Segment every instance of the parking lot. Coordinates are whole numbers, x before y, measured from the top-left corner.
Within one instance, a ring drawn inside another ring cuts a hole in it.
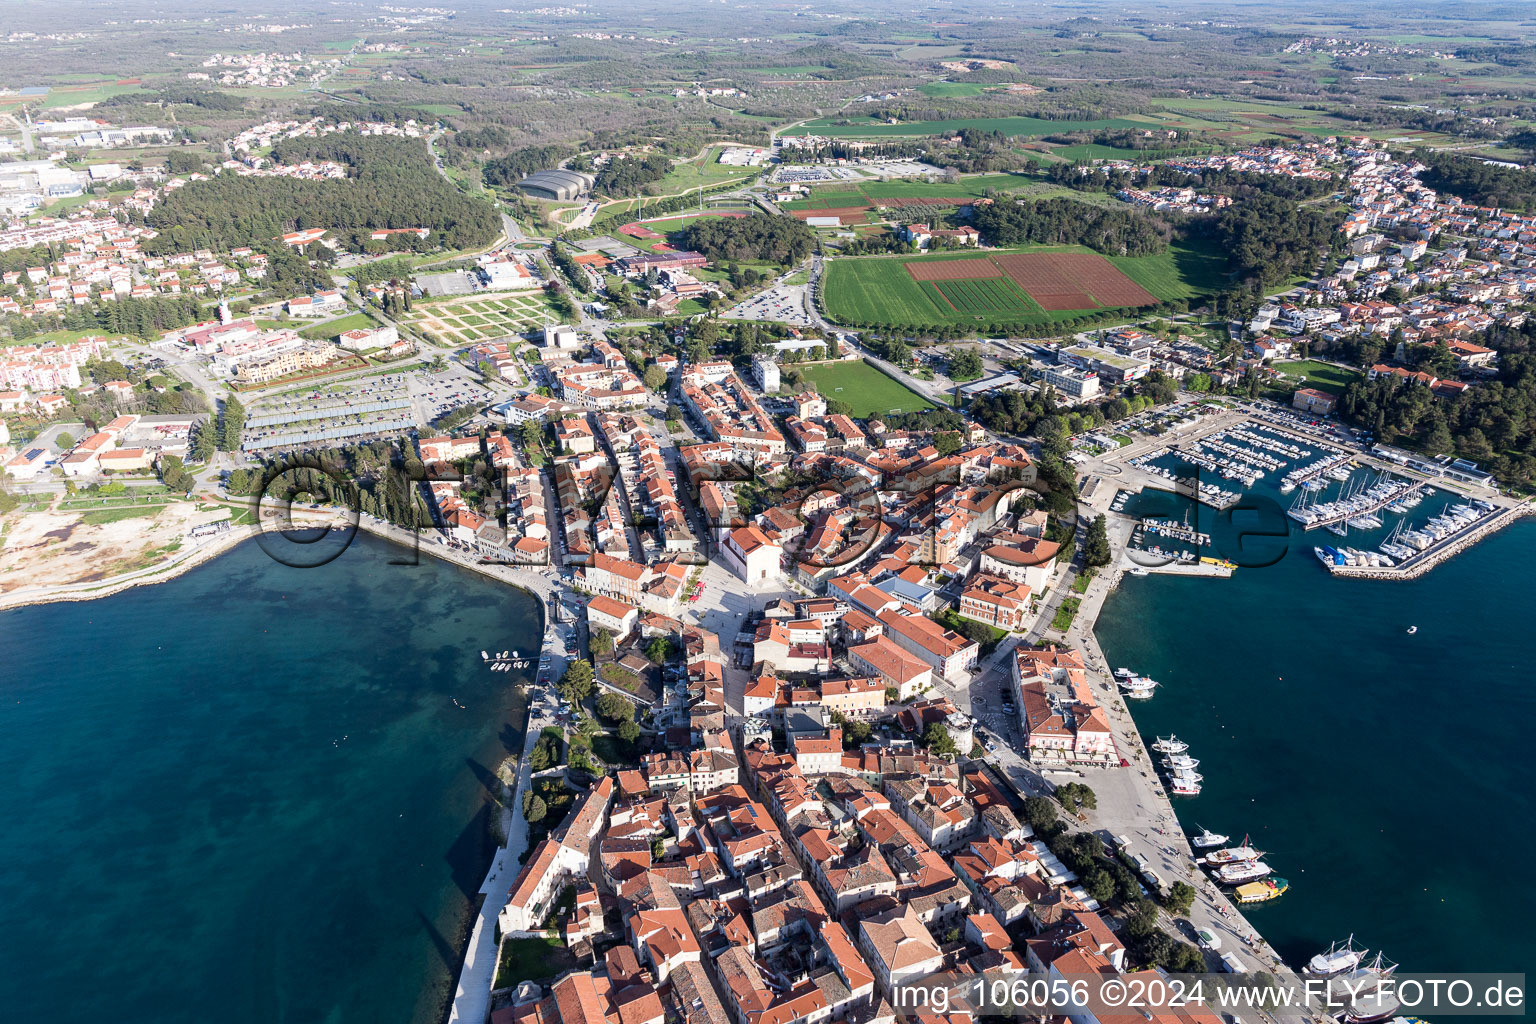
[[[812,327],[812,320],[806,309],[806,288],[804,284],[789,285],[779,284],[748,299],[733,307],[723,315],[728,318],[785,323],[799,327]]]

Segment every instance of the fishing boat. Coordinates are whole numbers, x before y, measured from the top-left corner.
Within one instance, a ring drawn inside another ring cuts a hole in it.
[[[1160,753],[1169,754],[1181,754],[1187,752],[1188,744],[1180,740],[1174,735],[1170,735],[1167,739],[1159,737],[1153,745],[1152,749]]]
[[[1353,947],[1353,935],[1343,943],[1334,943],[1327,950],[1312,957],[1303,969],[1304,973],[1313,977],[1329,978],[1357,968],[1364,954],[1364,950],[1358,950]]]
[[[1230,840],[1229,836],[1214,833],[1202,827],[1201,833],[1193,837],[1191,841],[1195,848],[1204,849],[1223,845]]]
[[[1249,904],[1265,902],[1275,899],[1288,890],[1289,885],[1288,880],[1276,877],[1248,883],[1239,886],[1233,891],[1240,904]]]
[[[1195,778],[1183,776],[1174,776],[1170,781],[1169,787],[1171,794],[1195,796],[1201,793],[1201,783]]]
[[[1259,880],[1266,877],[1272,873],[1272,868],[1262,860],[1250,860],[1220,865],[1214,873],[1220,884],[1235,885]]]
[[[1161,763],[1164,767],[1174,771],[1182,771],[1194,769],[1199,766],[1200,761],[1185,754],[1175,754],[1163,758]]]

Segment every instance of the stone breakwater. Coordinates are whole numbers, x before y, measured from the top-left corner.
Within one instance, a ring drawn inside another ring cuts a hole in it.
[[[1407,580],[1417,578],[1507,525],[1536,511],[1529,503],[1523,502],[1499,511],[1473,524],[1398,565],[1390,567],[1336,566],[1331,569],[1334,576],[1361,579],[1390,580]]]

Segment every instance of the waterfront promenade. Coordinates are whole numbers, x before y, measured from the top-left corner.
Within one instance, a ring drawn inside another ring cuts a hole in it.
[[[1082,652],[1100,703],[1107,712],[1117,750],[1132,765],[1126,769],[1083,770],[1084,780],[1095,792],[1098,807],[1090,814],[1090,823],[1101,837],[1123,836],[1130,840],[1130,850],[1145,856],[1166,884],[1184,880],[1195,888],[1198,895],[1187,917],[1195,929],[1205,929],[1222,939],[1221,950],[1234,953],[1249,971],[1264,971],[1286,979],[1294,974],[1218,886],[1208,879],[1195,863],[1186,835],[1186,823],[1181,823],[1125,701],[1113,679],[1112,670],[1093,632],[1097,619],[1124,570],[1135,565],[1125,560],[1125,549],[1135,521],[1113,515],[1108,518],[1112,565],[1098,571],[1083,593],[1077,614],[1067,632],[1046,631],[1043,640],[1063,643]],[[1090,504],[1089,513],[1107,512],[1114,495],[1113,488],[1101,488]],[[1218,575],[1213,566],[1192,566],[1189,575]],[[1189,938],[1166,913],[1163,921],[1174,933]],[[1057,589],[1070,585],[1065,577]],[[1223,586],[1217,579],[1210,586]]]

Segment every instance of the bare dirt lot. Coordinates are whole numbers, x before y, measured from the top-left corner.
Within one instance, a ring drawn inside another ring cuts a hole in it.
[[[187,532],[197,525],[230,518],[229,508],[189,502],[173,502],[158,506],[141,506],[120,517],[110,511],[44,511],[10,514],[0,554],[0,595],[22,588],[72,585],[101,581],[155,565],[182,549]]]

